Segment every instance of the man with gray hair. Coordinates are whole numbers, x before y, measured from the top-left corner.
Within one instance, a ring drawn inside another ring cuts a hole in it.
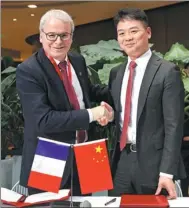
[[[74,24],[72,19],[69,14],[61,10],[50,10],[43,15],[41,19],[39,28],[40,32],[40,40],[42,48],[17,67],[16,78],[17,88],[23,110],[23,114],[25,123],[24,134],[24,143],[22,163],[21,169],[20,184],[27,187],[28,179],[32,164],[37,144],[37,138],[38,136],[72,144],[94,139],[90,134],[95,124],[93,121],[97,121],[102,125],[104,125],[113,118],[113,111],[110,107],[108,111],[103,104],[97,107],[92,108],[91,101],[99,102],[103,101],[109,101],[109,97],[107,89],[99,86],[93,86],[89,79],[86,64],[84,59],[81,55],[68,52],[71,46],[74,29]],[[73,181],[74,179],[73,195],[81,195],[77,171],[74,158],[68,158],[68,161],[74,160],[74,170]],[[64,173],[61,188],[70,188],[70,162],[67,162]],[[28,186],[29,194],[39,193],[41,191]]]

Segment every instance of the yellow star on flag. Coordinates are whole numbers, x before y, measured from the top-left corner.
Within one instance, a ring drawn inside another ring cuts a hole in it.
[[[101,152],[103,148],[99,147],[101,146],[99,144],[98,147],[94,148],[96,149],[96,153],[101,153]]]

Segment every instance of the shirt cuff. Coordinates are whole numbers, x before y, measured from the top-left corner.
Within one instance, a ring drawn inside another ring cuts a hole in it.
[[[89,116],[89,123],[93,122],[93,115],[91,109],[87,109]]]
[[[173,179],[173,175],[165,173],[160,172],[160,176],[164,176],[167,177],[171,179]]]
[[[114,120],[114,111],[112,112],[113,116],[112,114],[112,118],[113,119],[109,120],[109,122],[113,122]]]

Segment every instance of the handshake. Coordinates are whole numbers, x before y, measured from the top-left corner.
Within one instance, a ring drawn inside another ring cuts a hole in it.
[[[101,102],[101,105],[93,108],[91,109],[90,109],[92,113],[93,117],[93,121],[97,121],[101,126],[104,126],[108,124],[108,122],[109,122],[113,121],[114,117],[114,112],[111,106],[109,105],[105,102]]]

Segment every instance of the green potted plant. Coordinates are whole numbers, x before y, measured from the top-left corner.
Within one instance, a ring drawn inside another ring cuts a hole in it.
[[[6,159],[4,158],[8,155],[21,155],[22,153],[23,139],[23,119],[21,109],[21,107],[16,89],[16,68],[10,66],[1,72],[1,126],[1,159]]]
[[[185,109],[184,107],[185,113],[185,121],[189,119],[189,77],[185,70],[185,65],[189,63],[189,50],[182,45],[183,44],[176,43],[174,44],[173,44],[168,52],[164,55],[164,59],[168,60],[169,61],[173,62],[177,65],[178,65],[181,71],[182,78],[185,90],[185,100],[184,98],[185,104]]]

